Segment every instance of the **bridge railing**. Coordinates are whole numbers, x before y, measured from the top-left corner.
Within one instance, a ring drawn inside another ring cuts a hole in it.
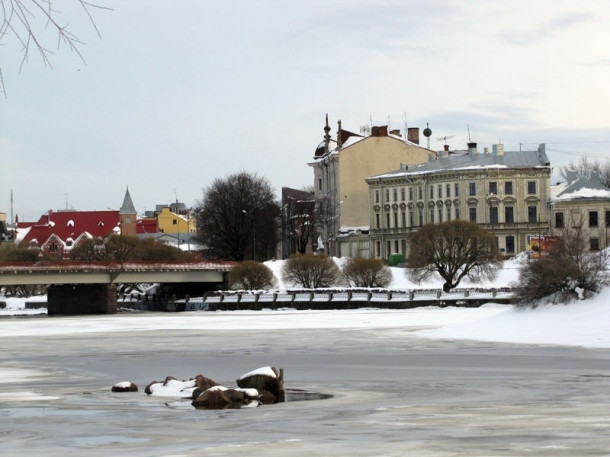
[[[270,291],[223,291],[207,296],[205,302],[208,310],[262,309],[267,308],[292,307],[299,309],[333,309],[372,306],[396,308],[407,308],[432,305],[449,306],[479,306],[485,302],[512,303],[514,291],[509,288],[470,288],[468,289],[454,289],[447,293],[439,289],[381,290],[359,290],[361,289]]]

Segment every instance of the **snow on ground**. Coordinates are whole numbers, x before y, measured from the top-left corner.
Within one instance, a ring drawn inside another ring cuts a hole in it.
[[[409,331],[416,335],[428,338],[457,339],[514,343],[579,346],[610,349],[610,286],[595,297],[567,305],[544,305],[533,309],[490,303],[479,308],[429,307],[401,310],[369,308],[356,310],[310,311],[280,310],[216,312],[151,313],[90,316],[11,318],[12,314],[40,313],[42,310],[23,310],[25,299],[0,298],[7,303],[7,309],[0,311],[0,334],[0,338],[104,332],[125,332],[157,330],[264,330],[317,329],[385,329],[402,332]],[[523,260],[506,261],[494,282],[480,284],[486,287],[504,287],[518,280],[518,264]],[[392,288],[440,287],[442,281],[438,279],[422,284],[414,284],[407,279],[403,269],[393,268]],[[267,262],[276,274],[281,267],[282,261]],[[284,287],[281,282],[276,286]]]

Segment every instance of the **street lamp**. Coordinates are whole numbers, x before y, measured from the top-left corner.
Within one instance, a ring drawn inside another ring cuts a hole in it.
[[[256,222],[254,216],[246,211],[245,209],[242,209],[242,213],[252,218],[253,228],[253,261],[256,261]]]

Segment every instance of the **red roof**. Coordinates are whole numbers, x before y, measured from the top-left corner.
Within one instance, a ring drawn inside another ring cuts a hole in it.
[[[142,218],[137,221],[137,234],[159,233],[158,222],[156,218]]]
[[[81,234],[86,232],[95,237],[104,237],[112,233],[119,223],[119,211],[110,210],[108,211],[60,211],[56,212],[50,211],[46,213],[35,223],[18,223],[18,228],[25,228],[30,227],[29,231],[21,242],[22,246],[28,246],[32,240],[36,239],[39,245],[44,244],[51,235],[55,235],[64,242],[70,238],[75,241]]]

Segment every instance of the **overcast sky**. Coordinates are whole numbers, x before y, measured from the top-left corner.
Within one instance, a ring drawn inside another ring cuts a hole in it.
[[[445,0],[256,1],[150,0],[98,0],[112,11],[93,11],[101,40],[74,0],[62,0],[62,19],[86,43],[81,49],[86,64],[49,35],[45,45],[54,52],[49,70],[34,52],[19,72],[22,55],[20,44],[9,36],[3,37],[0,55],[6,97],[0,97],[0,211],[11,215],[10,190],[14,192],[14,212],[22,220],[34,220],[49,209],[106,210],[119,208],[127,185],[139,213],[176,199],[192,206],[213,179],[244,170],[266,176],[277,191],[283,186],[299,188],[312,184],[312,173],[307,165],[323,136],[324,117],[327,112],[334,136],[338,118],[345,129],[356,131],[365,124],[432,128],[431,148],[442,149],[444,136],[451,148],[464,149],[469,135],[482,149],[501,140],[507,150],[534,148],[543,141],[553,165],[561,165],[584,154],[604,161],[610,147],[610,3],[606,0],[507,0],[488,2]]]

